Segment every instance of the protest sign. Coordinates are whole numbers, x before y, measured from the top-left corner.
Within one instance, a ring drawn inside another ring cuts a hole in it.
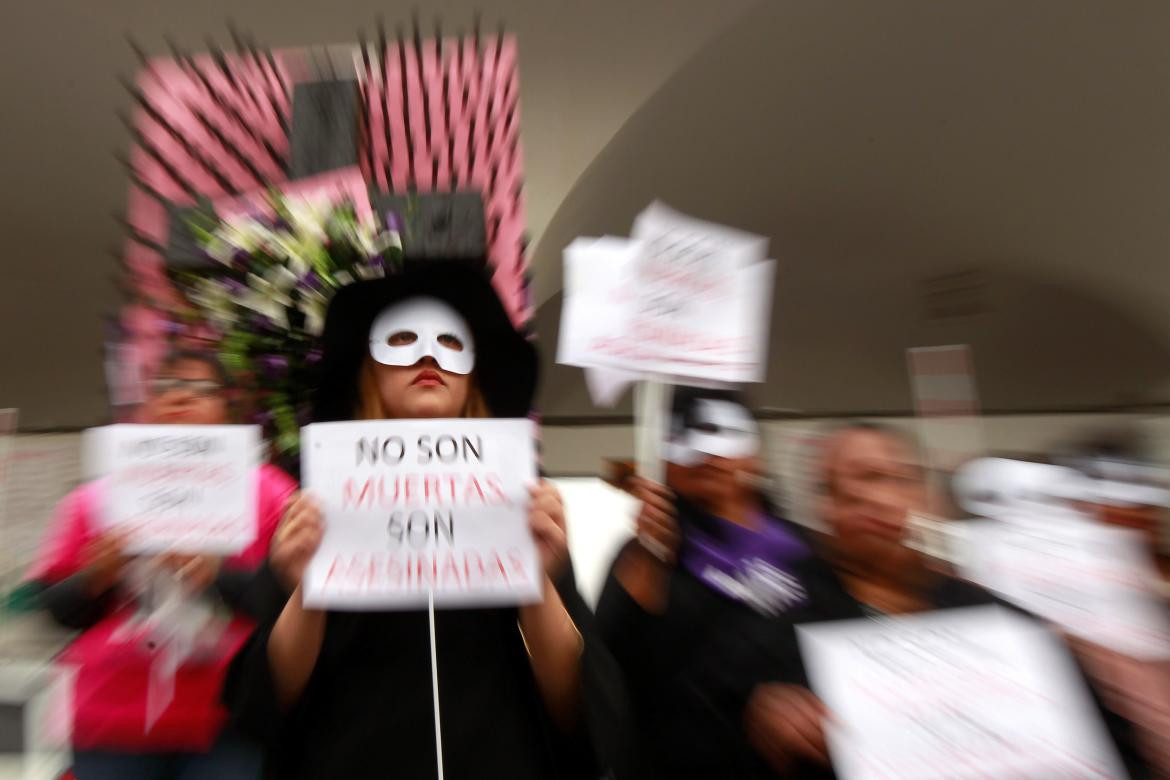
[[[261,442],[257,426],[153,425],[120,424],[88,430],[84,444],[88,473],[103,480],[100,519],[104,526],[127,534],[126,551],[134,555],[169,551],[226,555],[240,552],[255,540],[257,531],[257,479]]]
[[[963,575],[1021,608],[1047,620],[1072,635],[1140,660],[1170,659],[1170,624],[1157,591],[1159,579],[1153,560],[1136,531],[1102,525],[1069,509],[1064,514],[1035,518],[1010,518],[970,523],[962,539],[961,563]]]
[[[841,780],[922,780],[1009,777],[1038,780],[1126,778],[1083,681],[1065,648],[1038,624],[995,605],[933,612],[880,620],[868,619],[809,624],[798,627],[798,636],[812,688],[834,715],[826,728],[834,769]]]
[[[326,525],[323,540],[306,573],[304,600],[307,606],[349,609],[425,608],[433,592],[435,607],[511,604],[539,601],[543,575],[528,524],[528,487],[536,482],[533,422],[526,420],[443,419],[439,420],[374,421],[315,424],[302,429],[302,470],[305,488],[320,502]]]
[[[565,291],[558,354],[558,362],[587,368],[618,369],[677,383],[703,379],[731,383],[763,381],[775,261],[766,260],[767,239],[685,217],[656,202],[636,219],[632,238],[576,239],[565,251]]]

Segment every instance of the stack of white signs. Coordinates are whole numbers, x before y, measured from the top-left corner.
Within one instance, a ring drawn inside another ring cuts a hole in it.
[[[564,250],[565,291],[557,361],[586,368],[596,401],[615,400],[597,397],[617,390],[634,378],[651,377],[674,383],[705,381],[736,383],[764,381],[768,329],[775,262],[766,258],[768,239],[686,217],[656,202],[637,217],[631,238],[579,238]]]
[[[1088,692],[1067,651],[1037,623],[994,606],[939,611],[882,620],[867,619],[803,625],[797,629],[812,688],[834,715],[826,732],[836,774],[844,780],[1022,778],[1033,780],[1122,778],[1126,776]]]

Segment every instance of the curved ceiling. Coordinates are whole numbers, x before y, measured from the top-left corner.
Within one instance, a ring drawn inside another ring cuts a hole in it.
[[[542,339],[551,353],[560,288],[560,249],[578,235],[626,234],[636,212],[657,197],[681,210],[771,236],[774,256],[780,259],[768,387],[754,390],[760,405],[812,411],[906,410],[910,405],[903,350],[911,345],[973,343],[984,406],[1000,410],[1054,409],[1166,400],[1170,311],[1162,302],[1170,283],[1170,53],[1161,38],[1170,21],[1170,6],[1152,1],[1118,4],[1078,1],[953,3],[847,0],[834,3],[767,3],[757,7],[708,45],[639,109],[577,182],[550,223],[535,253]],[[591,414],[576,371],[550,365],[543,407],[550,416]],[[972,308],[939,312],[939,287],[971,287],[945,294],[975,298]]]

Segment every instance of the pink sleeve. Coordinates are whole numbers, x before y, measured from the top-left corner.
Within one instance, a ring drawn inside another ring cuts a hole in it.
[[[78,572],[83,565],[83,550],[93,536],[93,527],[91,522],[96,505],[96,483],[86,483],[74,489],[58,503],[51,518],[37,557],[27,575],[27,579],[51,582],[57,582]]]
[[[264,464],[258,472],[258,495],[257,536],[256,541],[246,550],[231,561],[235,565],[249,567],[258,566],[268,554],[269,545],[291,496],[298,490],[298,485],[289,475],[276,466]]]

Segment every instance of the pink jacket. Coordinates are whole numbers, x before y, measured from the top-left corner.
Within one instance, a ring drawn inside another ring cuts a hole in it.
[[[228,662],[250,634],[253,625],[246,616],[237,615],[222,636],[214,654],[185,662],[176,673],[174,699],[150,730],[146,731],[146,702],[152,654],[138,645],[113,640],[113,635],[131,614],[132,607],[117,609],[82,634],[62,655],[60,661],[77,669],[74,697],[73,746],[78,749],[101,749],[145,751],[205,750],[214,742],[227,716],[219,702],[219,691]],[[81,571],[83,550],[97,532],[95,522],[101,483],[93,482],[79,486],[59,502],[37,559],[28,578],[49,584],[58,582]],[[224,568],[256,570],[267,556],[269,544],[296,483],[280,469],[267,464],[258,471],[259,483],[258,533],[255,542],[243,552],[224,561]]]

